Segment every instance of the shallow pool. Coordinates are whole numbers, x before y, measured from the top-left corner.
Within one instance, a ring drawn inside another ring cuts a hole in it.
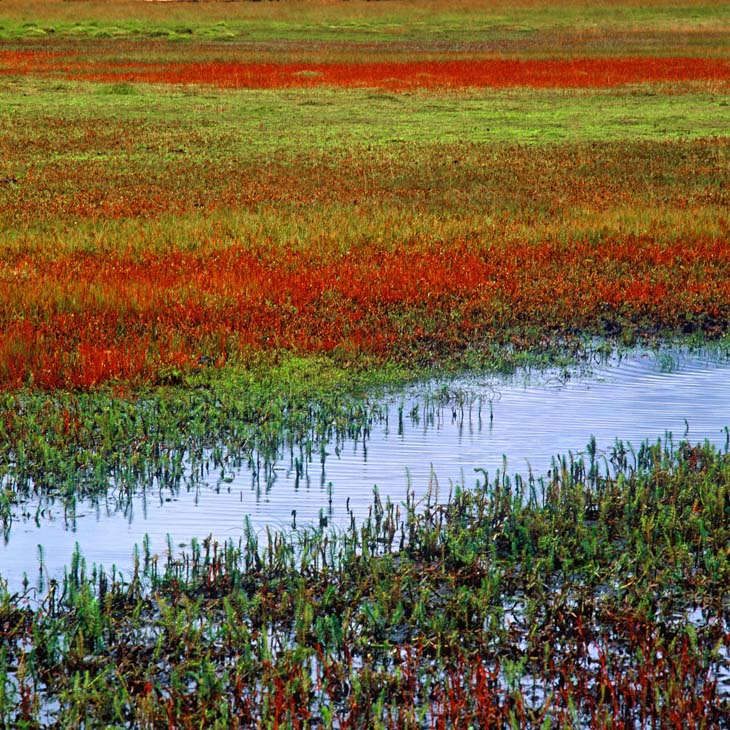
[[[671,432],[673,440],[710,441],[726,449],[730,419],[730,362],[707,355],[639,352],[581,371],[520,372],[509,378],[475,377],[446,382],[430,382],[387,398],[387,417],[373,427],[367,439],[326,444],[324,464],[317,450],[305,468],[297,469],[287,449],[266,479],[244,468],[233,474],[211,474],[209,481],[196,489],[161,492],[152,486],[121,510],[112,496],[107,503],[79,506],[74,520],[65,520],[62,508],[48,507],[36,523],[32,504],[19,513],[6,545],[0,547],[0,573],[13,590],[19,589],[25,572],[32,586],[39,578],[39,545],[43,546],[43,576],[60,576],[78,543],[87,562],[129,571],[134,547],[148,535],[151,552],[163,553],[210,534],[218,541],[242,537],[247,516],[256,531],[272,528],[297,529],[326,517],[330,526],[366,516],[376,486],[383,500],[403,501],[409,487],[418,497],[430,492],[445,500],[454,484],[473,485],[485,470],[492,476],[506,467],[509,473],[544,475],[551,467],[554,455],[582,453],[592,435],[600,452],[608,453],[618,437],[636,448],[645,440],[655,441]]]

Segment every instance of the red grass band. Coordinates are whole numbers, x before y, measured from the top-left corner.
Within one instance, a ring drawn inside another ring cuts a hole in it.
[[[499,59],[397,62],[313,63],[284,64],[239,62],[163,62],[158,64],[69,59],[57,52],[31,51],[2,51],[0,55],[0,75],[60,75],[64,77],[102,82],[138,82],[172,84],[198,84],[229,88],[305,88],[322,86],[345,87],[374,87],[394,90],[454,88],[504,88],[517,87],[540,88],[610,88],[639,83],[730,82],[730,62],[720,59],[698,58],[581,58],[570,60],[521,60]]]

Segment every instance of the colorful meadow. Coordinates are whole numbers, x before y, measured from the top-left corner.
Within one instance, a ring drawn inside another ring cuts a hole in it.
[[[13,510],[42,494],[64,502],[139,486],[202,454],[218,467],[225,450],[234,460],[293,438],[320,439],[330,428],[362,428],[374,407],[360,393],[437,371],[506,369],[635,344],[726,342],[730,310],[730,15],[726,2],[516,3],[375,2],[231,3],[1,1],[0,14],[0,506],[6,538],[12,540]],[[0,593],[0,724],[17,727],[645,727],[719,727],[730,700],[719,679],[729,647],[727,453],[700,444],[646,451],[634,465],[620,459],[612,476],[572,469],[553,476],[544,500],[531,500],[515,485],[484,484],[444,505],[374,505],[373,521],[344,534],[278,535],[269,544],[205,545],[180,559],[145,556],[131,577],[85,570],[81,557],[41,596]]]

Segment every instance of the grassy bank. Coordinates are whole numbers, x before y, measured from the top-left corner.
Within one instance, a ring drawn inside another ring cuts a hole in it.
[[[0,387],[83,390],[109,384],[141,388],[198,371],[201,365],[245,369],[259,358],[327,356],[334,366],[415,368],[486,361],[497,348],[525,351],[598,335],[624,339],[683,336],[721,337],[728,319],[727,234],[727,12],[722,5],[633,4],[605,8],[595,2],[558,7],[529,2],[509,11],[506,6],[470,2],[459,9],[409,3],[86,3],[74,7],[74,33],[67,3],[18,4],[5,0],[0,15],[8,39],[0,52],[0,229],[0,328]],[[691,38],[705,50],[691,58],[657,58],[671,45],[649,40],[649,31]],[[548,61],[543,50],[559,33],[582,37],[582,47]],[[225,18],[234,30],[226,44],[201,38]],[[141,37],[161,27],[194,38],[190,43]],[[41,41],[27,39],[45,22]],[[465,48],[448,47],[463,35]],[[515,52],[504,51],[506,32]]]

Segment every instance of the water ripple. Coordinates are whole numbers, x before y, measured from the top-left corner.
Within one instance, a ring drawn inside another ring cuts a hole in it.
[[[506,464],[509,472],[545,474],[556,454],[580,454],[594,435],[599,451],[608,452],[618,437],[637,448],[646,439],[654,441],[666,435],[725,446],[730,418],[730,363],[706,356],[673,353],[641,353],[597,366],[585,377],[566,372],[520,373],[510,379],[474,378],[428,384],[388,399],[388,422],[374,427],[367,441],[326,444],[328,454],[322,467],[319,452],[299,481],[288,455],[277,464],[270,482],[263,486],[244,468],[227,484],[215,479],[198,490],[171,495],[148,494],[135,498],[126,514],[116,511],[114,505],[80,508],[74,526],[66,526],[61,513],[47,515],[38,527],[30,518],[14,525],[8,544],[1,548],[3,577],[18,586],[25,570],[32,583],[38,573],[38,544],[45,546],[45,570],[56,575],[68,562],[77,541],[88,562],[129,569],[133,546],[148,534],[152,551],[165,552],[168,533],[173,547],[211,534],[219,540],[242,537],[247,515],[255,529],[290,528],[294,509],[297,527],[317,522],[321,514],[329,517],[330,524],[344,524],[351,512],[362,519],[372,503],[373,488],[396,503],[403,501],[409,487],[419,496],[435,490],[445,499],[454,483],[474,484],[477,468],[493,475]]]

